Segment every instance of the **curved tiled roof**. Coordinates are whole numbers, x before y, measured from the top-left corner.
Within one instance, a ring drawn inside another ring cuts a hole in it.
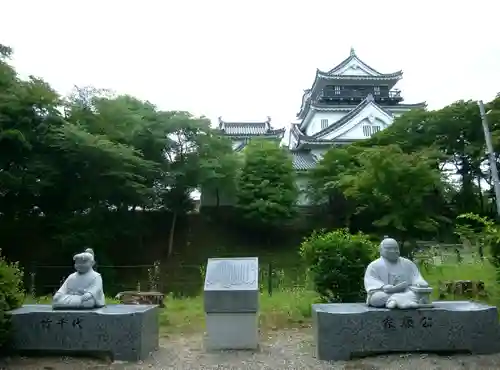
[[[318,139],[327,134],[335,130],[352,119],[360,112],[370,103],[374,102],[373,94],[368,94],[368,96],[358,105],[347,114],[337,121],[331,125],[320,131],[311,136],[311,138]],[[392,113],[384,110],[385,113],[392,117]]]
[[[309,106],[317,97],[318,92],[325,83],[337,81],[341,83],[344,81],[354,80],[380,82],[392,82],[393,85],[402,78],[403,74],[402,70],[386,74],[379,72],[361,60],[356,54],[353,48],[351,48],[350,55],[338,65],[326,72],[318,69],[316,71],[315,78],[311,88],[304,91],[300,110],[295,117],[304,118],[307,113]],[[367,71],[373,75],[341,75],[337,73],[354,60]]]
[[[327,72],[324,72],[317,69],[315,79],[311,88],[311,92],[309,100],[316,99],[320,89],[329,82],[336,81],[347,81],[355,79],[358,80],[373,81],[377,81],[392,82],[391,86],[395,85],[402,77],[403,73],[402,71],[396,72],[392,74],[389,74],[377,76],[368,76],[336,75],[332,75]]]
[[[381,81],[398,79],[402,77],[403,73],[402,71],[398,71],[393,73],[387,74],[383,74],[379,76],[361,75],[336,75],[329,72],[325,72],[317,69],[316,76],[322,78],[330,80],[351,80],[355,78],[357,80],[376,80]]]
[[[293,151],[302,149],[306,147],[315,146],[330,146],[335,144],[339,140],[333,140],[317,139],[311,136],[308,136],[302,133],[299,128],[299,125],[293,124],[291,130],[291,135],[298,141],[295,147],[291,149]]]
[[[304,171],[312,169],[316,166],[318,162],[314,156],[310,151],[296,150],[290,152],[292,157],[293,168],[298,171]]]
[[[322,74],[326,75],[333,76],[352,61],[354,60],[365,69],[371,73],[377,76],[365,76],[368,77],[382,77],[393,78],[397,76],[402,75],[402,70],[392,73],[386,74],[379,72],[361,60],[356,54],[353,47],[351,48],[350,55],[344,60],[336,66],[327,72],[317,70]],[[356,76],[357,77],[364,77],[362,76]]]
[[[334,139],[322,139],[321,137],[339,128],[353,118],[369,104],[375,101],[373,97],[370,93],[361,103],[354,108],[349,109],[348,113],[336,122],[311,136],[305,135],[301,130],[300,124],[294,124],[291,129],[291,133],[297,141],[296,149],[298,149],[313,146],[317,146],[332,145],[343,141],[347,143],[353,141],[349,139],[344,140]],[[320,111],[332,111],[340,108],[336,106],[312,106],[312,109]],[[377,104],[375,105],[389,116],[393,117],[393,113],[388,109],[390,108],[399,106],[384,107]],[[405,105],[408,106],[418,108],[425,107],[425,103],[417,103],[419,104]],[[348,107],[344,107],[346,110]]]
[[[227,122],[219,118],[219,128],[225,136],[238,137],[257,137],[261,136],[268,137],[274,137],[278,138],[282,137],[285,131],[285,128],[275,129],[270,126],[270,118],[263,122]]]

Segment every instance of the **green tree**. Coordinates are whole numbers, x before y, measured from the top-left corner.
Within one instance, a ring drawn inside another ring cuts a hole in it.
[[[441,170],[450,171],[459,176],[460,183],[453,198],[456,214],[464,212],[484,212],[483,191],[482,181],[487,181],[491,185],[487,163],[485,153],[485,143],[477,101],[458,101],[441,109],[432,111],[417,110],[411,111],[397,118],[391,126],[371,138],[355,145],[366,147],[397,144],[407,153],[411,153],[432,148],[438,150],[442,155],[437,166]],[[496,99],[486,105],[487,110],[493,109],[489,118],[496,149],[500,146],[500,133],[500,113],[500,98]]]
[[[237,206],[245,219],[249,220],[253,226],[261,228],[276,228],[286,224],[296,215],[296,205],[298,194],[295,174],[290,156],[285,149],[279,147],[277,143],[265,140],[252,140],[245,149],[244,156],[244,163],[238,177],[237,186]]]
[[[339,180],[339,186],[345,197],[353,202],[356,208],[356,213],[368,213],[371,217],[375,226],[385,233],[396,234],[402,242],[412,237],[417,237],[423,233],[434,233],[438,231],[442,222],[450,222],[447,218],[443,216],[446,203],[444,196],[445,183],[442,179],[442,174],[434,167],[436,159],[431,152],[427,153],[421,152],[413,154],[404,153],[396,144],[387,146],[368,148],[357,154],[356,158],[358,165],[345,172]]]
[[[12,238],[8,244],[16,245],[29,227],[39,227],[53,241],[74,250],[78,246],[99,244],[104,248],[121,234],[129,237],[142,231],[131,222],[126,226],[122,223],[137,209],[149,212],[165,210],[173,214],[169,250],[171,254],[176,217],[188,211],[192,205],[191,192],[205,183],[222,183],[230,177],[230,145],[210,128],[210,123],[206,118],[193,116],[186,112],[163,112],[149,102],[91,87],[77,88],[63,100],[44,81],[32,77],[26,81],[19,79],[15,71],[8,63],[12,50],[0,44],[0,228],[4,242],[8,233]],[[115,226],[110,222],[111,218],[106,216],[118,217]]]
[[[236,185],[236,177],[237,171],[241,166],[240,159],[238,155],[233,152],[231,142],[226,138],[214,134],[205,137],[206,142],[202,147],[202,152],[205,158],[200,164],[201,176],[201,182],[202,190],[215,194],[215,207],[220,207],[220,194],[223,193],[229,196],[234,194]]]
[[[377,247],[365,234],[350,235],[346,230],[339,229],[331,232],[314,232],[302,242],[300,253],[306,264],[313,280],[315,289],[324,302],[359,302],[365,295],[363,284],[363,276],[367,265],[375,258]]]
[[[7,47],[0,45],[0,209],[4,217],[11,220],[16,220],[40,213],[39,202],[45,190],[54,186],[53,177],[57,172],[51,162],[51,132],[62,125],[63,121],[58,112],[59,97],[45,82],[32,76],[26,82],[19,79],[14,69],[7,63],[10,56],[11,50]]]
[[[230,143],[219,136],[217,132],[210,127],[210,121],[203,117],[195,117],[186,112],[171,112],[169,120],[169,142],[166,148],[167,164],[164,174],[163,181],[160,185],[160,196],[165,207],[173,213],[169,244],[169,256],[172,252],[173,238],[177,216],[186,212],[192,208],[193,204],[190,194],[204,184],[214,184],[218,181],[226,181],[232,168],[229,164],[228,155],[232,153]]]
[[[340,225],[349,227],[351,216],[354,211],[353,204],[349,202],[344,195],[340,186],[340,179],[347,173],[355,168],[359,168],[359,164],[356,155],[364,149],[357,146],[350,145],[345,147],[335,147],[326,152],[322,159],[313,170],[308,173],[309,178],[307,191],[309,198],[317,205],[321,205],[328,215],[335,218]]]
[[[167,255],[172,253],[176,225],[178,217],[183,215],[194,207],[190,194],[203,183],[213,184],[226,178],[230,168],[228,155],[231,151],[230,143],[220,137],[210,127],[210,123],[206,118],[193,116],[187,112],[174,111],[168,112],[158,110],[153,104],[127,96],[110,96],[94,89],[87,89],[76,94],[77,99],[70,110],[72,114],[72,121],[82,122],[85,126],[86,131],[93,135],[106,138],[118,146],[127,146],[142,162],[127,173],[140,181],[132,185],[139,197],[113,205],[127,208],[140,206],[147,209],[166,210],[172,214]],[[117,166],[108,166],[116,171]],[[125,158],[124,154],[119,155]]]

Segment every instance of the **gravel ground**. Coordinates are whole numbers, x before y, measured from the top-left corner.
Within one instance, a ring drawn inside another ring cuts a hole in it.
[[[328,363],[319,361],[314,358],[314,350],[310,329],[299,329],[295,330],[277,331],[263,336],[260,350],[256,352],[244,351],[229,351],[208,353],[203,350],[202,335],[181,335],[162,338],[160,350],[156,352],[150,360],[139,364],[116,363],[112,364],[94,360],[70,358],[15,358],[5,359],[0,362],[0,369],[27,370],[68,370],[91,369],[135,370],[198,369],[244,369],[248,370],[257,369],[267,369],[271,370],[288,369],[380,370],[394,370],[398,369],[413,370],[443,370],[468,369],[472,370],[495,369],[500,369],[500,354],[485,356],[456,355],[451,357],[420,354],[410,354],[382,356],[373,357],[345,362]]]

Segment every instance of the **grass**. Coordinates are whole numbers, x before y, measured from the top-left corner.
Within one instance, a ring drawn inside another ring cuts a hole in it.
[[[260,328],[264,330],[271,330],[309,325],[311,316],[311,305],[318,301],[318,296],[313,290],[302,288],[293,288],[289,289],[283,288],[269,296],[266,291],[260,294]],[[439,283],[444,281],[465,280],[484,280],[488,296],[481,299],[492,305],[500,306],[500,291],[496,290],[495,269],[488,261],[476,261],[459,264],[450,262],[439,265],[428,265],[420,269],[424,277],[434,289],[434,299],[437,299]],[[176,298],[168,295],[165,300],[166,308],[161,310],[160,323],[163,333],[183,333],[204,331],[205,319],[202,296],[190,298]],[[35,303],[50,303],[50,298],[38,298]],[[462,300],[468,298],[458,297],[449,297],[449,299]],[[112,299],[108,298],[107,303],[119,303]],[[26,303],[34,303],[33,299],[28,299]]]
[[[476,297],[475,299],[484,301],[495,306],[500,306],[500,292],[497,286],[495,268],[486,260],[481,261],[475,260],[465,263],[448,263],[440,265],[432,265],[426,268],[422,268],[422,273],[430,285],[435,288],[433,295],[436,300],[438,296],[438,289],[440,282],[449,281],[465,280],[480,281],[484,281],[487,297]],[[467,299],[462,297],[448,297],[451,299]]]
[[[260,298],[260,327],[271,330],[307,324],[311,315],[311,304],[317,301],[318,297],[316,293],[312,291],[299,288],[294,289],[287,289],[275,292],[270,296],[266,293],[261,293]],[[166,308],[162,309],[160,315],[160,326],[165,334],[177,332],[196,332],[204,330],[205,322],[205,316],[203,304],[203,299],[201,296],[190,298],[175,298],[168,295],[165,300]],[[41,297],[34,299],[27,297],[25,301],[26,304],[50,304],[52,297]],[[106,300],[108,304],[115,304],[120,302],[108,297]]]
[[[266,293],[261,293],[260,298],[260,327],[267,329],[275,329],[295,326],[307,323],[311,315],[311,304],[317,300],[317,296],[315,292],[309,291],[302,289],[291,289],[275,292],[271,297]],[[205,323],[205,315],[203,307],[203,299],[200,295],[199,297],[179,299],[165,299],[166,307],[160,317],[160,326],[170,332],[190,332],[203,330]]]

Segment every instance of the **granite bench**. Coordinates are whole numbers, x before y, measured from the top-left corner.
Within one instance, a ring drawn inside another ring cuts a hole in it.
[[[25,305],[18,309],[10,311],[12,326],[12,339],[10,343],[11,350],[15,352],[42,352],[58,354],[73,353],[87,354],[91,355],[101,353],[108,355],[112,360],[137,361],[146,359],[159,345],[159,311],[157,306],[147,305],[119,305],[109,305],[99,309],[83,310],[53,310],[50,305]]]
[[[476,354],[488,354],[500,351],[500,341],[497,308],[479,303],[464,301],[441,301],[433,303],[434,307],[414,310],[380,309],[369,307],[363,303],[341,304],[316,304],[312,305],[314,337],[316,346],[317,359],[331,361],[342,360],[382,353],[401,352],[428,352],[432,353],[447,352],[464,352]]]

